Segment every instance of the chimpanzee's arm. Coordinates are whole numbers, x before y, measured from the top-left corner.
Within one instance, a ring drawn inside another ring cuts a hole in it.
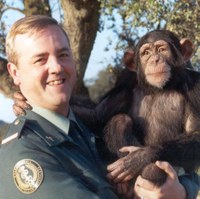
[[[132,73],[126,71],[125,76],[125,78],[119,78],[123,80],[122,82],[120,79],[116,86],[103,97],[102,98],[97,104],[92,103],[91,100],[87,99],[86,100],[79,96],[73,96],[70,102],[70,104],[73,110],[85,124],[93,130],[95,134],[102,136],[103,130],[104,127],[111,117],[119,113],[124,113],[128,112],[129,107],[132,102],[132,89],[136,78],[134,72],[134,76]],[[126,86],[124,81],[128,81]]]
[[[200,131],[192,134],[183,136],[174,140],[167,142],[161,146],[150,146],[141,148],[135,152],[131,152],[126,156],[118,160],[112,164],[108,167],[109,175],[117,181],[126,181],[136,177],[140,174],[145,167],[151,163],[157,162],[155,160],[167,161],[171,164],[175,166],[179,166],[184,168],[189,171],[192,171],[200,166],[200,155],[199,151],[200,147]]]
[[[186,117],[185,132],[182,132],[181,136],[180,136],[173,140],[164,143],[160,149],[158,150],[157,154],[160,160],[168,161],[173,165],[182,167],[189,171],[193,171],[200,166],[200,152],[199,154],[200,146],[200,100],[199,96],[200,92],[200,73],[192,70],[187,70],[188,77],[187,81],[187,90],[185,95],[187,100],[186,101]]]
[[[160,160],[164,160],[169,161],[172,165],[179,166],[180,166],[190,171],[197,169],[200,165],[200,152],[199,154],[200,146],[200,131],[187,135],[182,135],[181,137],[171,141],[164,143],[160,151],[158,149],[159,158]]]
[[[104,96],[97,105],[95,109],[96,109],[96,113],[99,121],[103,127],[110,119],[110,118],[117,114],[122,113],[126,113],[128,112],[130,107],[131,107],[133,95],[132,92],[133,88],[137,85],[137,81],[136,72],[132,72],[127,69],[126,69],[121,72],[121,73],[117,79],[115,86],[115,87]]]
[[[118,114],[114,116],[113,116],[106,125],[104,129],[104,139],[109,152],[111,152],[111,155],[114,155],[115,159],[115,161],[118,157],[122,157],[126,155],[128,153],[121,153],[120,149],[125,146],[140,146],[140,144],[139,142],[133,133],[133,122],[131,117],[130,117],[126,114]]]
[[[200,73],[195,71],[189,70],[187,70],[188,75],[187,84],[186,99],[187,97],[186,104],[186,117],[185,132],[175,139],[167,142],[163,144],[162,149],[159,153],[159,157],[161,160],[165,160],[170,162],[172,164],[177,166],[181,166],[189,170],[193,170],[200,166],[200,152],[199,154],[200,146],[200,97],[199,99],[200,91]]]

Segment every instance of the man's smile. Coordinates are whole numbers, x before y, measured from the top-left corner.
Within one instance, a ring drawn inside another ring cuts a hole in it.
[[[53,86],[63,84],[65,81],[64,77],[63,79],[55,80],[50,81],[47,83],[49,86]]]

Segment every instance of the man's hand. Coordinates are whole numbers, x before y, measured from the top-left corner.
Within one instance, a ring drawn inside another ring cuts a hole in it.
[[[186,199],[186,192],[183,186],[179,182],[177,175],[175,171],[172,167],[168,162],[163,162],[157,161],[156,164],[160,169],[164,170],[167,174],[168,175],[167,180],[161,187],[157,187],[149,181],[144,179],[140,176],[136,179],[134,190],[136,195],[141,198],[150,199]]]
[[[29,109],[29,110],[33,108],[27,103],[26,99],[22,94],[21,92],[17,91],[16,91],[13,96],[14,100],[13,109],[14,114],[17,116],[21,115],[25,115],[26,114],[25,110],[28,109]]]

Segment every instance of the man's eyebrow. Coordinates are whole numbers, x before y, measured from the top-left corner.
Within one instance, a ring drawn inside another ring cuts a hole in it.
[[[39,53],[32,56],[32,59],[40,57],[44,57],[48,55],[48,52],[43,52],[45,53]],[[61,48],[55,51],[58,53],[64,52],[65,51],[70,52],[70,49],[66,47],[62,47],[64,48]]]
[[[57,50],[58,53],[65,51],[70,52],[70,49],[66,47],[64,47]]]
[[[39,53],[34,55],[33,54],[32,59],[40,57],[43,57],[47,55],[49,53]]]

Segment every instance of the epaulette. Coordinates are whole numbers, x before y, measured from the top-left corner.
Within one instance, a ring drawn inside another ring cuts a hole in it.
[[[20,137],[21,133],[26,122],[26,118],[24,117],[19,117],[15,119],[14,122],[13,122],[9,125],[9,129],[8,129],[6,138],[2,140],[2,141],[1,145],[5,144],[12,140]]]

